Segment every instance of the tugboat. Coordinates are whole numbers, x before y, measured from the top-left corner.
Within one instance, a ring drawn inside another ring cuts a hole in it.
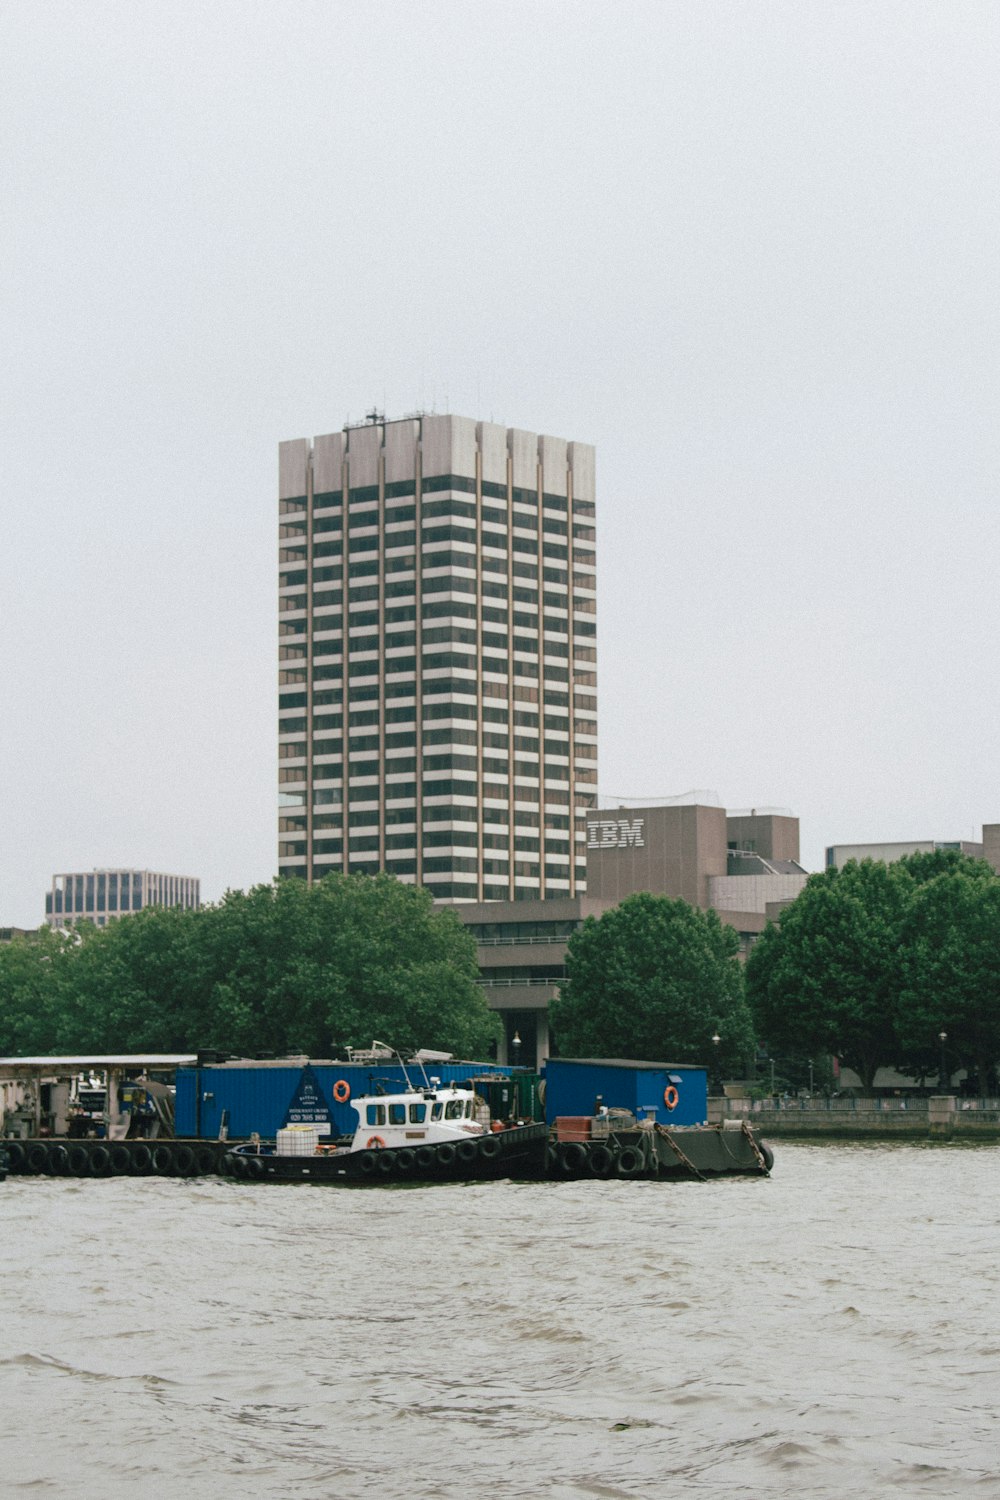
[[[257,1180],[306,1180],[372,1184],[393,1181],[474,1180],[545,1175],[547,1132],[546,1124],[534,1122],[489,1129],[477,1117],[478,1098],[472,1088],[442,1084],[424,1073],[423,1088],[413,1084],[400,1057],[407,1087],[399,1092],[357,1096],[351,1103],[359,1119],[353,1135],[328,1144],[321,1142],[316,1126],[292,1125],[279,1131],[273,1144],[254,1137],[223,1155],[219,1169],[226,1175]]]

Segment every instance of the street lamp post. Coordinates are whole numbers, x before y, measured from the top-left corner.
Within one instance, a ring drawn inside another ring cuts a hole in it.
[[[812,1098],[814,1090],[814,1078],[813,1061],[810,1057],[808,1061],[809,1073],[809,1097]]]
[[[713,1087],[717,1096],[723,1094],[723,1087],[719,1065],[719,1049],[721,1042],[721,1037],[716,1030],[711,1039],[713,1046]]]
[[[939,1034],[940,1052],[939,1088],[942,1093],[947,1092],[950,1084],[950,1075],[946,1075],[945,1045],[947,1040],[948,1033],[943,1029]]]

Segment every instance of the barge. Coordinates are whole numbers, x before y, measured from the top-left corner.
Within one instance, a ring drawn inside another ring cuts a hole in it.
[[[706,1178],[723,1175],[769,1175],[774,1160],[769,1150],[745,1124],[736,1129],[704,1126],[666,1127],[652,1120],[639,1123],[627,1110],[605,1110],[591,1118],[557,1119],[553,1128],[539,1121],[487,1127],[475,1118],[478,1098],[472,1088],[438,1087],[434,1079],[423,1088],[412,1087],[398,1093],[357,1097],[352,1103],[359,1120],[353,1136],[327,1145],[314,1128],[297,1125],[279,1131],[273,1143],[257,1139],[234,1146],[219,1162],[222,1174],[249,1181],[307,1181],[369,1186],[401,1182],[476,1181],[502,1179],[526,1180]]]

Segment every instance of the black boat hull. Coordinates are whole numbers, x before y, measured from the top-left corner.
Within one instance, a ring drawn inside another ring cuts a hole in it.
[[[495,1180],[577,1180],[585,1178],[702,1179],[725,1175],[768,1175],[774,1159],[749,1129],[732,1130],[709,1127],[622,1131],[602,1139],[583,1141],[554,1141],[546,1124],[532,1124],[446,1146],[403,1147],[344,1153],[320,1151],[312,1155],[278,1155],[272,1147],[254,1150],[240,1145],[223,1157],[220,1167],[223,1175],[250,1181],[313,1181],[355,1186]]]

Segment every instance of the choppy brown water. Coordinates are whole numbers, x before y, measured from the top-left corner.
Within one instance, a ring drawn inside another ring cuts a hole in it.
[[[665,1185],[626,1182],[351,1190],[206,1181],[9,1179],[0,1186],[0,1489],[4,1495],[76,1497],[209,1494],[215,1500],[267,1497],[547,1497],[982,1496],[1000,1496],[1000,1441],[995,1409],[1000,1371],[1000,1148],[780,1144],[773,1178]]]

